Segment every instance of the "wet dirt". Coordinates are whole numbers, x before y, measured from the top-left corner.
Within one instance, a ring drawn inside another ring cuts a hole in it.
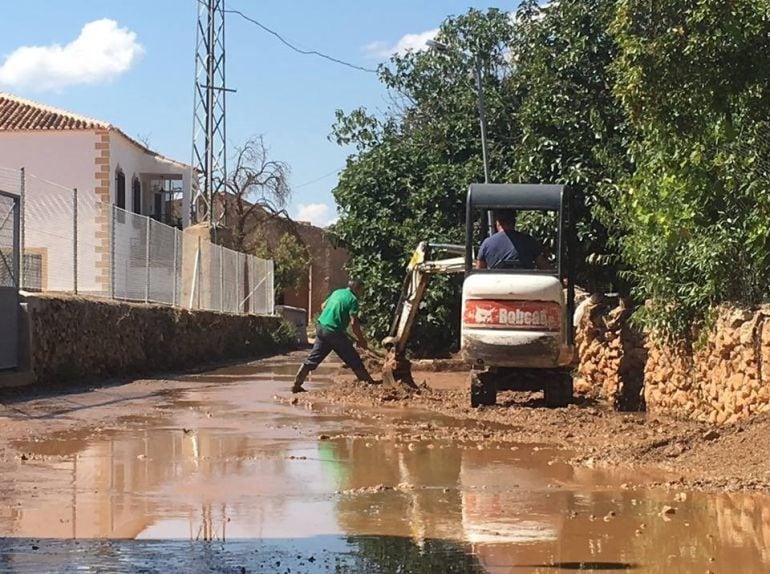
[[[532,413],[512,425],[501,410],[486,409],[458,417],[446,395],[456,393],[453,373],[435,373],[434,390],[422,390],[419,397],[389,399],[388,389],[330,381],[337,367],[317,371],[307,386],[315,391],[296,397],[287,392],[297,361],[297,355],[167,380],[148,380],[56,396],[15,397],[0,410],[0,572],[489,572],[630,571],[641,572],[760,572],[770,570],[770,497],[763,493],[709,493],[671,487],[671,474],[659,468],[574,464],[569,461],[586,456],[580,440],[555,441],[558,424],[536,426],[537,398],[521,399],[510,410]],[[585,424],[615,416],[588,404],[560,412]],[[624,424],[638,425],[637,418],[619,415]],[[573,438],[588,436],[588,429],[573,432]]]
[[[334,378],[335,382],[302,396],[301,404],[334,404],[351,417],[382,408],[390,410],[421,409],[461,421],[495,424],[494,430],[476,438],[534,443],[546,443],[562,449],[574,465],[597,466],[656,467],[665,471],[668,477],[660,486],[706,490],[751,491],[770,492],[770,442],[765,439],[770,433],[770,416],[762,415],[744,423],[717,428],[702,423],[648,415],[637,412],[615,412],[606,405],[578,396],[574,403],[565,408],[546,408],[542,392],[499,392],[496,407],[470,408],[468,373],[455,368],[448,370],[414,370],[413,374],[418,390],[396,385],[368,386],[357,382],[344,369]],[[463,439],[463,431],[451,431],[447,438]]]

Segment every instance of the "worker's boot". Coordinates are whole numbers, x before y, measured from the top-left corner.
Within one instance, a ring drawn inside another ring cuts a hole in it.
[[[368,372],[364,369],[355,371],[355,374],[358,380],[364,382],[368,384],[376,384],[376,383]]]
[[[306,392],[302,385],[305,381],[311,370],[308,366],[303,364],[298,371],[295,378],[291,391],[294,393]]]

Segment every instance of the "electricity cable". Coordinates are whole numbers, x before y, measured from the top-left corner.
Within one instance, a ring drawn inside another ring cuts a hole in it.
[[[339,168],[327,173],[309,181],[304,182],[298,185],[292,186],[291,185],[292,189],[298,189],[321,181],[327,178],[337,174],[345,168]]]
[[[300,54],[305,55],[313,55],[344,66],[360,71],[371,73],[377,73],[376,69],[361,66],[336,58],[315,50],[305,50],[294,45],[277,32],[271,29],[260,22],[238,10],[226,9],[224,13],[237,15],[243,19],[255,25],[276,38],[287,47]]]

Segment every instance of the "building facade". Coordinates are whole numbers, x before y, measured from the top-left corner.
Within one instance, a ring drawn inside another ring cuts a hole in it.
[[[56,266],[77,256],[79,291],[85,293],[104,294],[109,292],[113,273],[110,245],[111,221],[120,210],[149,216],[166,224],[181,227],[187,225],[193,177],[193,167],[155,153],[111,124],[41,104],[6,93],[0,93],[0,168],[25,169],[25,226],[24,251],[25,269],[56,271]],[[69,291],[67,272],[40,272],[40,290]],[[70,200],[68,191],[77,189],[76,207]],[[72,228],[76,212],[77,231],[74,243]],[[171,207],[182,203],[181,213]]]

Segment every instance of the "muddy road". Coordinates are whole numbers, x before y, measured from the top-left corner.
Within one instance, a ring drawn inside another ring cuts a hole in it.
[[[48,396],[5,393],[0,411],[0,572],[190,572],[492,573],[596,571],[733,573],[770,571],[770,499],[766,486],[768,465],[745,455],[731,475],[724,460],[698,474],[693,467],[711,448],[713,460],[722,460],[744,439],[755,440],[752,428],[734,429],[706,439],[700,427],[608,413],[591,403],[551,412],[539,407],[536,396],[500,396],[509,408],[466,410],[455,375],[437,372],[423,376],[433,387],[409,398],[391,389],[362,387],[336,377],[336,366],[322,367],[306,386],[312,391],[294,398],[287,391],[300,356],[294,355],[170,379],[145,380]]]

